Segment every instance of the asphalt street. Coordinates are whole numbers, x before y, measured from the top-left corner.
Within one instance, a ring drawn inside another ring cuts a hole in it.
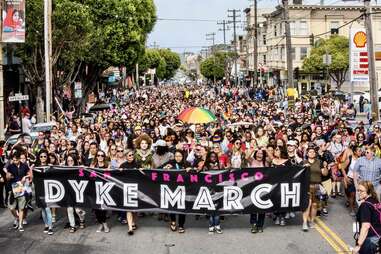
[[[283,227],[274,225],[271,218],[266,217],[264,233],[250,234],[249,215],[233,216],[226,216],[222,224],[224,231],[221,235],[210,235],[207,231],[208,221],[203,217],[197,220],[191,215],[187,217],[185,234],[180,234],[176,232],[171,232],[166,222],[158,221],[156,217],[149,216],[144,218],[139,218],[138,224],[139,228],[132,237],[127,234],[128,229],[127,225],[120,225],[116,219],[116,215],[111,215],[109,221],[111,225],[111,232],[107,234],[103,233],[96,233],[96,227],[95,218],[89,210],[87,218],[87,227],[72,234],[63,228],[67,221],[65,209],[59,210],[59,219],[55,225],[55,233],[52,237],[43,233],[43,226],[38,209],[29,216],[29,223],[25,228],[25,233],[20,233],[12,228],[12,218],[6,209],[0,209],[0,254],[14,253],[45,254],[110,253],[128,253],[145,254],[149,253],[162,254],[175,254],[190,253],[195,254],[216,253],[220,254],[225,253],[237,254],[242,253],[348,253],[350,246],[354,245],[352,230],[352,219],[344,206],[344,199],[330,200],[330,213],[327,218],[323,216],[315,228],[306,233],[301,230],[301,213],[294,218],[289,220],[287,226]]]

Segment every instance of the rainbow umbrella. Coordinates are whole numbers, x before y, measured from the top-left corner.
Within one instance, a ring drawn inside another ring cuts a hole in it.
[[[179,114],[178,119],[186,123],[197,124],[201,124],[213,122],[217,120],[216,116],[208,110],[198,107],[192,107],[186,109]]]

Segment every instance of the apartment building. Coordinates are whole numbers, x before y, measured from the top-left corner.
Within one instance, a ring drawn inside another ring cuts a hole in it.
[[[310,37],[313,33],[315,36],[315,40],[322,38],[329,38],[332,30],[340,35],[349,37],[349,31],[351,27],[356,28],[364,27],[364,20],[360,19],[350,24],[347,24],[358,17],[363,13],[364,7],[360,6],[317,5],[304,5],[298,0],[299,4],[291,4],[289,7],[289,12],[292,41],[292,50],[293,68],[300,68],[300,78],[297,82],[299,91],[302,93],[314,88],[317,83],[323,86],[323,90],[328,91],[331,87],[336,85],[330,80],[326,80],[322,75],[316,74],[303,73],[302,68],[303,61],[309,54],[312,47]],[[284,13],[282,6],[277,6],[274,10],[265,12],[260,15],[261,21],[258,22],[258,68],[262,70],[263,77],[260,82],[270,85],[285,87],[287,82],[286,47]],[[373,12],[380,12],[380,14],[373,14],[372,19],[373,19],[374,41],[376,49],[381,49],[381,10],[381,6],[373,6]],[[247,36],[248,46],[249,70],[254,71],[253,64],[250,64],[254,51],[251,45],[254,38],[252,33],[248,31]],[[381,61],[377,61],[376,65],[380,82],[381,82]],[[248,18],[248,27],[253,27],[253,19]],[[245,14],[252,16],[254,12],[252,8]],[[369,84],[356,84],[363,87],[369,86]],[[342,88],[349,87],[346,83]],[[316,35],[322,35],[317,38]]]

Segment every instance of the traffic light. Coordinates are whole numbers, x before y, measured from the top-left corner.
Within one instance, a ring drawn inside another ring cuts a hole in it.
[[[312,46],[316,45],[315,44],[314,34],[311,34],[310,37],[310,45]]]
[[[292,74],[294,74],[294,78],[295,80],[299,80],[299,76],[300,78],[299,73],[299,67],[297,67],[294,69],[294,73]]]

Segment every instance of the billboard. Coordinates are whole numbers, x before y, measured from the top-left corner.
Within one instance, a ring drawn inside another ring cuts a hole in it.
[[[368,58],[367,45],[367,37],[365,28],[352,28],[350,31],[350,41],[349,39],[350,47],[350,79],[352,82],[359,81],[368,82],[369,80]]]
[[[2,15],[3,15],[3,20],[2,42],[7,43],[25,43],[25,0],[3,0],[3,5],[4,7]]]

